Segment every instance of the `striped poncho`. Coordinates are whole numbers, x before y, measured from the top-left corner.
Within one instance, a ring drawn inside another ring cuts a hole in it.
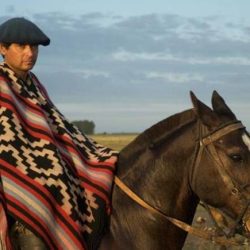
[[[6,64],[2,63],[0,67],[0,226],[0,232],[1,242],[10,248],[8,233],[8,215],[20,221],[34,233],[43,240],[49,249],[95,249],[101,238],[106,225],[109,208],[110,193],[115,165],[118,153],[96,143],[79,132],[77,128],[65,119],[50,100],[46,92],[33,73],[29,73],[26,83],[18,79],[14,73]]]

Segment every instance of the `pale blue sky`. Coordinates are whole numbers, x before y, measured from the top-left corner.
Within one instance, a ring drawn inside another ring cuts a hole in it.
[[[53,100],[69,119],[89,119],[95,122],[97,132],[140,132],[157,122],[172,114],[191,107],[189,95],[189,90],[193,90],[206,104],[210,105],[211,94],[214,89],[218,90],[235,113],[245,124],[249,129],[250,125],[249,109],[250,105],[250,75],[249,71],[250,63],[250,0],[176,0],[172,1],[160,0],[104,0],[73,0],[69,1],[55,0],[36,1],[32,0],[1,1],[0,16],[1,22],[12,16],[23,16],[30,19],[40,26],[51,39],[51,45],[45,48],[41,47],[39,60],[33,71],[36,73],[48,90]]]
[[[56,11],[69,13],[72,14],[82,14],[88,12],[106,12],[124,15],[139,15],[151,13],[171,13],[187,17],[202,16],[214,16],[212,15],[227,16],[230,18],[235,18],[245,20],[249,20],[249,14],[250,2],[247,0],[202,0],[174,0],[170,1],[160,0],[104,0],[72,0],[68,1],[54,0],[36,0],[38,1],[30,0],[10,0],[6,1],[2,1],[1,6],[0,13],[4,14],[10,10],[14,10],[16,14],[27,15],[43,12],[52,12]]]

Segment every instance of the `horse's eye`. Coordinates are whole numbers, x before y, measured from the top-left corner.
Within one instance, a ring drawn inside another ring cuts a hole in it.
[[[239,154],[231,154],[230,157],[233,161],[238,162],[239,162],[243,161],[242,156]]]

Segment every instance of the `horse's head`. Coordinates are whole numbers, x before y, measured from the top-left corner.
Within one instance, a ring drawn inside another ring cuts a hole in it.
[[[190,180],[192,189],[202,201],[221,210],[234,221],[233,231],[237,228],[243,231],[244,235],[250,235],[250,144],[250,138],[244,127],[225,103],[220,95],[214,91],[212,98],[212,109],[197,99],[195,95],[191,92],[191,97],[196,115],[198,120],[198,135],[197,151],[190,177]]]

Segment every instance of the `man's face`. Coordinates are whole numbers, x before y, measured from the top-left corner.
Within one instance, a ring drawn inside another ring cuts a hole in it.
[[[25,45],[13,43],[8,47],[5,47],[2,43],[0,46],[1,53],[4,57],[4,60],[8,65],[15,73],[21,77],[26,77],[28,71],[32,69],[36,62],[38,54],[38,46],[36,45],[29,45],[25,44]]]

